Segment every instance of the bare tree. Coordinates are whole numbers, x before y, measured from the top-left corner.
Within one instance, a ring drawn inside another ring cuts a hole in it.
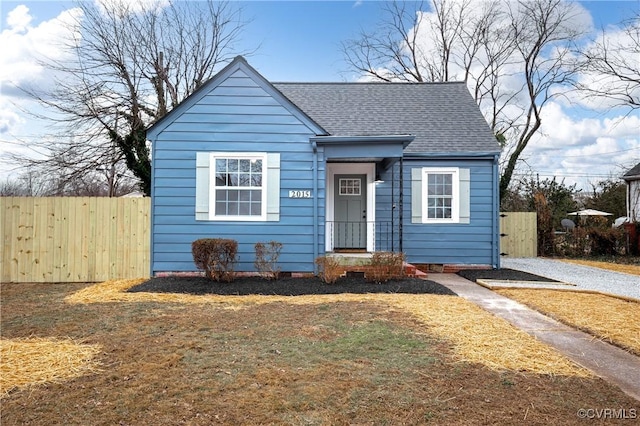
[[[15,196],[32,197],[55,196],[73,196],[114,197],[126,195],[135,192],[137,185],[135,181],[129,178],[124,178],[115,170],[101,170],[82,175],[76,175],[59,170],[53,171],[43,164],[42,168],[35,166],[30,166],[18,174],[0,183],[0,196]],[[72,180],[69,176],[75,176]],[[109,174],[113,174],[112,178]]]
[[[103,0],[99,2],[79,2],[75,5],[81,12],[70,31],[74,36],[64,48],[73,55],[73,62],[46,57],[42,62],[55,78],[54,89],[42,94],[35,88],[24,89],[39,101],[54,110],[56,123],[64,126],[64,137],[42,143],[51,153],[44,159],[29,160],[32,164],[47,165],[59,169],[74,170],[75,177],[98,170],[110,170],[112,181],[119,163],[125,162],[127,168],[139,182],[144,193],[149,194],[151,172],[149,147],[146,140],[146,127],[162,117],[210,78],[221,64],[228,62],[236,53],[235,46],[246,23],[241,18],[241,10],[229,3],[210,0],[199,2],[132,2]]]
[[[576,51],[582,61],[582,70],[586,73],[588,81],[583,80],[577,83],[577,88],[588,96],[595,96],[611,100],[614,106],[628,108],[630,112],[640,108],[640,12],[636,12],[632,18],[622,22],[620,33],[612,37],[603,29],[599,37],[586,49]]]
[[[525,119],[516,121],[508,131],[512,149],[508,153],[508,159],[504,165],[500,183],[500,195],[504,195],[509,187],[518,159],[542,124],[541,111],[547,102],[560,94],[554,89],[571,84],[577,72],[570,50],[571,44],[585,33],[585,29],[574,25],[577,12],[573,4],[560,0],[540,0],[532,1],[520,0],[514,4],[509,3],[509,10],[516,48],[521,65],[520,74],[524,90],[521,92],[525,95],[513,103],[521,106]]]
[[[359,37],[342,43],[342,52],[348,65],[354,70],[373,79],[383,81],[428,81],[422,73],[437,66],[423,63],[430,58],[423,50],[418,40],[418,29],[422,24],[422,15],[415,12],[422,8],[423,3],[416,9],[409,9],[406,2],[394,2],[383,6],[387,19],[381,22],[379,28],[372,32],[361,31]]]
[[[541,126],[541,111],[544,105],[557,94],[553,89],[569,83],[576,72],[569,57],[569,45],[584,33],[584,29],[575,24],[575,15],[579,12],[575,5],[561,0],[533,0],[478,2],[463,0],[431,0],[433,12],[428,20],[421,6],[409,11],[405,2],[395,2],[385,9],[387,16],[379,30],[372,33],[361,33],[358,39],[345,41],[342,46],[345,59],[350,68],[374,80],[391,81],[465,81],[498,139],[504,146],[500,194],[506,194],[519,157]]]

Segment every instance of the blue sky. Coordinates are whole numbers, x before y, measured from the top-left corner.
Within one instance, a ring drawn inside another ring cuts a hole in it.
[[[244,17],[252,20],[242,37],[248,48],[259,46],[257,52],[248,58],[250,64],[271,81],[354,81],[358,76],[348,70],[340,52],[340,43],[346,39],[356,37],[361,29],[373,30],[382,17],[380,1],[267,1],[237,2],[244,10]],[[621,174],[621,167],[629,167],[640,160],[640,131],[624,130],[625,126],[607,124],[606,120],[616,120],[619,114],[609,112],[582,110],[564,107],[559,109],[549,121],[549,126],[565,125],[568,135],[590,126],[583,139],[574,143],[564,151],[553,153],[575,159],[569,165],[560,163],[550,156],[531,149],[527,156],[531,168],[543,175],[565,177],[584,186],[598,179]],[[4,38],[7,32],[7,14],[20,5],[26,5],[32,18],[29,28],[42,28],[62,12],[74,6],[72,2],[3,0],[0,4],[0,33]],[[0,163],[5,152],[16,149],[17,144],[6,144],[16,138],[27,140],[36,138],[35,130],[43,123],[36,123],[16,110],[10,111],[8,124],[3,123],[3,111],[11,108],[10,103],[15,101],[3,97],[0,89]],[[591,13],[595,28],[606,28],[621,21],[635,10],[640,10],[640,0],[617,1],[587,1],[579,2]],[[9,44],[0,38],[0,82],[11,79],[10,71],[2,72],[2,67],[9,69],[21,53],[16,45],[22,42],[16,35]],[[558,150],[555,141],[546,141],[543,146],[554,146]],[[0,164],[0,179],[8,175],[9,166],[2,175]],[[593,163],[596,156],[599,162]]]
[[[250,58],[250,62],[267,78],[276,81],[346,81],[354,79],[354,75],[347,70],[339,50],[341,41],[357,36],[361,28],[372,30],[382,17],[380,1],[374,0],[350,1],[235,1],[243,8],[245,18],[253,20],[242,37],[248,46],[260,45],[260,49]],[[640,8],[640,0],[599,0],[580,2],[591,12],[596,28],[616,23],[628,16],[631,10]],[[0,15],[4,24],[6,13],[18,5],[25,4],[34,16],[33,26],[53,18],[63,11],[72,7],[72,2],[50,0],[32,1],[3,0],[0,4]]]

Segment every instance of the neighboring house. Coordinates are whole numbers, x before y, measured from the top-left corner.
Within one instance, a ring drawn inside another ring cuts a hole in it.
[[[632,222],[640,222],[640,162],[636,166],[631,169],[624,175],[621,177],[627,182],[627,195],[626,199],[627,211],[627,217],[629,217]]]
[[[403,251],[410,263],[499,266],[499,234],[498,169],[499,145],[464,83],[270,83],[241,57],[237,58],[147,131],[152,145],[152,273],[195,270],[190,243],[199,238],[231,238],[239,242],[239,271],[253,271],[254,243],[276,240],[284,245],[278,262],[283,271],[312,272],[315,258],[334,251]]]

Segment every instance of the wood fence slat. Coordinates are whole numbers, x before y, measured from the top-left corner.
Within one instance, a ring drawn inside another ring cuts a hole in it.
[[[17,243],[19,247],[16,258],[19,277],[19,281],[24,281],[29,275],[31,268],[33,248],[33,241],[32,237],[33,233],[33,199],[27,204],[20,206]]]
[[[96,221],[97,225],[96,232],[96,268],[97,274],[96,279],[99,281],[106,281],[110,275],[110,261],[109,256],[110,244],[110,204],[107,204],[104,199],[97,199],[97,212]]]
[[[5,282],[89,282],[128,278],[144,277],[149,275],[150,207],[150,198],[45,197],[39,198],[15,197],[0,197],[0,228],[2,248],[0,271],[0,281]]]
[[[88,245],[88,239],[90,217],[89,216],[89,197],[84,197],[78,201],[78,209],[76,217],[76,228],[78,233],[79,243],[77,256],[75,260],[77,264],[74,270],[74,278],[80,281],[89,281],[88,276]]]
[[[117,276],[118,272],[116,267],[118,260],[118,245],[122,241],[118,234],[117,219],[119,212],[119,200],[113,203],[110,203],[109,208],[110,213],[109,216],[109,250],[108,254],[109,264],[109,276]]]
[[[45,275],[44,265],[42,261],[43,257],[43,253],[46,249],[46,237],[42,237],[42,235],[46,235],[47,230],[46,207],[43,203],[42,199],[34,199],[33,212],[33,224],[34,222],[33,232],[34,238],[32,248],[33,253],[32,258],[32,275],[36,277],[43,276]]]
[[[135,219],[135,202],[128,202],[123,204],[123,216],[119,219],[122,225],[123,241],[124,239],[122,259],[120,266],[122,275],[129,275],[134,271],[135,265],[133,265],[132,254],[134,248],[131,243],[133,242],[131,233],[132,223]]]
[[[43,214],[45,215],[44,224],[44,234],[39,236],[42,242],[44,238],[44,247],[43,256],[47,256],[42,259],[43,267],[43,279],[45,282],[49,282],[53,281],[53,266],[51,260],[54,254],[55,250],[54,231],[55,233],[55,208],[53,199],[49,198],[43,198]]]

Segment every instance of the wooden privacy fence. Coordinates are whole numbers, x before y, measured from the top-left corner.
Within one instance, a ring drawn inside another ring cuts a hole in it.
[[[537,257],[537,216],[535,212],[505,212],[500,214],[500,252],[503,257],[512,257],[516,258],[529,257]]]
[[[112,279],[144,277],[149,276],[150,242],[150,198],[42,197],[31,198],[19,197],[0,197],[0,233],[3,237],[0,271],[0,282],[96,282]]]

